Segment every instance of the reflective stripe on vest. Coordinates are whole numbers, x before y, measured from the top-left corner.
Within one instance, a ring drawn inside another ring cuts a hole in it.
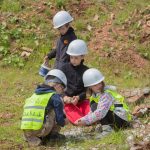
[[[45,112],[45,109],[48,103],[48,102],[53,94],[55,93],[53,92],[54,93],[49,93],[37,95],[38,94],[33,94],[30,98],[26,99],[24,107],[24,109],[21,125],[21,129],[26,129],[37,130],[41,129],[41,128],[43,124]]]
[[[132,120],[132,116],[129,112],[129,109],[127,105],[124,101],[124,97],[116,92],[117,91],[108,90],[106,90],[104,91],[108,93],[114,98],[115,102],[119,103],[123,105],[123,107],[120,107],[126,111],[126,116],[123,118],[121,118],[127,121],[131,121]],[[91,96],[90,98],[90,102],[95,101],[97,104],[99,102],[100,98],[100,96],[95,97]],[[115,110],[115,106],[114,103],[113,103],[110,108],[111,111],[116,112],[118,112]],[[119,113],[118,114],[119,116]]]

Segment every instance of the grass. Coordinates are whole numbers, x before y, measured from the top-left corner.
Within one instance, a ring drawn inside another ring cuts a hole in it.
[[[89,67],[95,67],[99,69],[105,76],[106,77],[105,80],[107,84],[111,84],[115,85],[119,88],[126,88],[139,87],[143,87],[148,86],[150,85],[149,76],[149,66],[145,67],[145,68],[144,72],[140,72],[139,70],[134,69],[134,67],[132,67],[124,63],[119,62],[115,63],[113,59],[109,58],[110,59],[106,58],[98,57],[100,56],[96,54],[98,53],[93,53],[93,51],[90,51],[87,57],[88,62],[87,60],[86,62]],[[117,75],[115,75],[115,70],[118,70],[119,74]]]
[[[0,43],[7,47],[11,51],[6,53],[7,49],[3,50],[7,58],[13,49],[16,49],[19,55],[21,52],[21,47],[28,47],[33,49],[34,51],[25,63],[25,67],[21,69],[11,66],[2,67],[2,61],[0,61],[0,104],[0,149],[26,149],[27,145],[22,138],[22,132],[20,129],[20,120],[22,113],[22,109],[25,99],[33,93],[34,89],[38,83],[43,82],[43,78],[38,75],[38,70],[43,61],[43,58],[48,51],[52,48],[55,40],[58,35],[58,31],[52,29],[51,18],[53,14],[48,6],[42,14],[35,13],[32,17],[33,10],[36,11],[34,7],[30,7],[32,3],[36,2],[39,3],[39,0],[27,0],[23,1],[19,0],[4,0],[0,2],[0,12],[9,12],[14,15],[8,17],[3,14],[5,19],[2,26],[0,38],[3,39]],[[143,8],[150,3],[146,0],[129,0],[124,3],[122,1],[112,0],[101,1],[93,0],[94,4],[90,7],[84,10],[81,16],[76,15],[73,25],[76,29],[77,36],[85,41],[89,41],[93,38],[95,38],[94,32],[95,28],[101,28],[103,23],[108,19],[111,12],[116,13],[116,17],[114,27],[117,25],[121,25],[130,15],[135,8]],[[85,63],[90,67],[97,67],[106,77],[105,83],[115,85],[119,88],[125,88],[144,87],[150,85],[149,76],[149,67],[145,67],[143,71],[137,69],[127,64],[119,62],[117,63],[112,59],[99,57],[99,54],[90,50],[88,55],[85,60]],[[100,140],[89,139],[85,140],[78,140],[70,139],[65,143],[52,143],[56,150],[63,146],[68,146],[69,150],[71,148],[83,149],[85,150],[91,149],[96,146],[101,149],[118,149],[125,150],[129,148],[126,142],[126,135],[124,131],[119,131],[113,133],[109,136]],[[44,0],[43,2],[55,6],[57,5],[57,9],[61,9],[61,7],[71,8],[70,2],[73,2],[64,0],[54,1],[50,4],[51,0]],[[140,52],[143,57],[150,58],[149,49],[149,45],[142,45],[136,41],[137,51]],[[87,31],[87,24],[90,24],[94,28],[90,31]],[[104,50],[109,51],[109,44],[106,43]],[[95,15],[99,16],[99,20],[93,21]],[[134,43],[134,41],[130,41],[127,46],[128,47]],[[115,75],[115,70],[119,70],[119,74]],[[22,3],[25,7],[22,11]],[[123,6],[122,10],[117,6]],[[136,25],[130,28],[136,29]],[[4,115],[8,113],[8,117]],[[64,128],[67,130],[68,126]],[[2,46],[0,50],[2,52]]]
[[[66,0],[56,0],[56,7],[60,9],[61,8],[65,7],[66,3]]]
[[[147,6],[150,4],[147,0],[141,0],[143,1],[139,0],[135,1],[136,0],[132,1],[134,0],[130,0],[126,1],[125,3],[123,3],[122,7],[123,5],[123,9],[118,12],[116,18],[115,23],[120,25],[123,24],[126,19],[130,17],[130,14],[131,16],[133,12],[136,8],[138,10]]]
[[[75,26],[76,30],[81,31],[82,31],[86,29],[86,23],[81,20],[77,20],[75,23]]]
[[[89,139],[85,137],[86,138],[81,140],[75,139],[77,140],[73,139],[69,139],[67,142],[66,147],[67,149],[68,147],[74,149],[88,150],[93,148],[98,149],[96,148],[101,149],[103,148],[104,150],[113,149],[117,149],[115,148],[119,149],[126,150],[129,148],[127,144],[128,143],[125,143],[126,136],[124,132],[123,131],[119,131],[117,132],[113,132],[107,136],[101,139],[96,139],[96,141],[94,137],[92,137]]]
[[[0,5],[2,11],[7,12],[12,12],[16,13],[20,11],[21,11],[21,1],[19,0],[12,0],[14,1],[10,0],[4,0],[0,3],[2,3],[1,6]]]
[[[1,89],[0,90],[0,98],[1,96],[0,103],[1,103],[0,110],[0,114],[11,114],[12,116],[11,118],[7,118],[7,116],[4,117],[0,119],[0,125],[1,123],[0,132],[0,140],[3,141],[13,142],[14,144],[12,145],[19,144],[24,144],[24,142],[22,136],[22,132],[20,129],[20,121],[22,114],[22,109],[24,102],[24,100],[32,94],[37,83],[42,82],[43,80],[38,74],[37,72],[38,68],[34,67],[29,67],[31,69],[26,69],[28,68],[28,63],[26,67],[27,68],[19,70],[21,69],[14,68],[12,73],[11,68],[1,68],[0,85]],[[10,144],[9,147],[11,147]],[[1,145],[0,148],[1,150]]]
[[[150,56],[149,45],[143,45],[137,44],[137,50],[141,55],[143,57],[149,60],[150,60]]]

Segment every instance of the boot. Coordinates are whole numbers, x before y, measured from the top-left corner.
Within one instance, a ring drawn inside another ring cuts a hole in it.
[[[97,135],[96,138],[96,139],[100,139],[100,138],[104,137],[109,134],[112,133],[113,130],[111,126],[109,125],[103,125],[102,128],[102,132]]]
[[[48,139],[53,140],[65,140],[66,139],[65,135],[61,134],[57,132],[53,132],[55,133],[50,133],[47,137]]]
[[[41,145],[42,142],[40,138],[36,137],[30,137],[32,138],[28,138],[27,141],[29,145],[29,146],[34,147]]]

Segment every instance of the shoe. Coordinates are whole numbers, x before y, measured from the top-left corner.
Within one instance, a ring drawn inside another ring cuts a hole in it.
[[[112,133],[113,130],[111,126],[109,125],[103,125],[102,128],[102,132],[98,134],[95,138],[98,139],[102,139],[100,138],[104,137],[109,134]]]
[[[31,137],[33,138],[28,138],[27,141],[29,145],[29,146],[34,147],[41,145],[42,142],[40,138],[36,137]]]
[[[95,132],[98,133],[99,131],[99,133],[103,131],[102,125],[100,123],[98,124],[97,124],[95,128]]]
[[[52,133],[48,135],[49,140],[50,139],[57,140],[57,139],[61,140],[65,140],[66,139],[65,135],[58,133]]]

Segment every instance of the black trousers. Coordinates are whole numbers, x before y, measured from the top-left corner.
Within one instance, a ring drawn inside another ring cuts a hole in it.
[[[105,117],[98,122],[101,123],[103,125],[109,125],[113,127],[113,128],[117,130],[117,129],[129,127],[130,126],[129,122],[126,121],[117,116],[116,114],[109,110]],[[92,102],[91,107],[92,112],[96,110],[97,108],[97,103],[93,103]]]
[[[122,119],[115,114],[113,112],[109,110],[106,116],[101,120],[100,121],[101,124],[104,125],[109,125],[113,127],[115,129],[117,129],[129,127],[130,124],[128,124],[130,123]]]

